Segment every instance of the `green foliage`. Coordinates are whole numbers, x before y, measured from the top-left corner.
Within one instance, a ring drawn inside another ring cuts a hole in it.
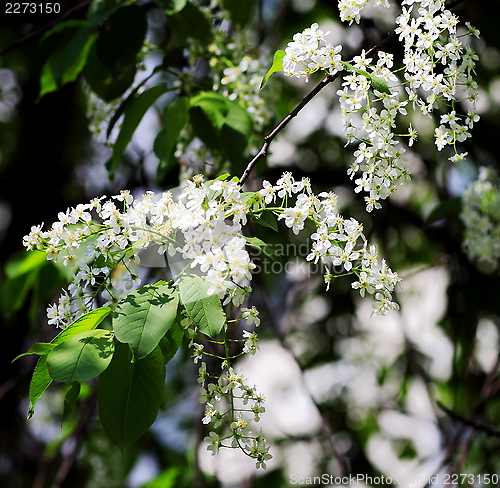
[[[42,71],[39,98],[48,93],[55,91],[70,82],[75,81],[85,65],[90,49],[96,38],[94,27],[87,22],[83,21],[67,21],[54,27],[46,36],[58,35],[58,44],[44,65]]]
[[[110,179],[113,179],[117,167],[118,167],[120,160],[136,129],[146,112],[160,96],[164,94],[168,89],[166,85],[157,85],[150,88],[131,101],[125,109],[124,120],[113,150],[113,155],[106,165],[109,173]]]
[[[372,85],[373,89],[386,94],[391,95],[390,89],[386,81],[379,77],[373,75],[364,70],[353,67],[350,63],[346,62],[342,62],[344,69],[349,72],[354,72],[358,74],[366,77]]]
[[[118,340],[124,343],[128,343],[133,353],[133,361],[140,360],[151,353],[172,326],[177,315],[177,310],[179,301],[177,291],[171,286],[163,282],[152,285],[145,285],[130,293],[122,300],[118,304],[113,315],[113,329]]]
[[[169,468],[164,471],[159,475],[152,480],[145,484],[142,488],[175,488],[177,480],[180,474],[180,469],[175,466]]]
[[[452,217],[456,217],[459,215],[461,208],[461,197],[456,197],[444,201],[435,206],[429,214],[426,220],[426,224],[429,225],[442,219]]]
[[[91,3],[87,16],[88,16],[88,20],[93,26],[97,26],[127,2],[127,0],[99,0],[101,1]]]
[[[97,39],[90,49],[85,69],[85,77],[93,91],[101,98],[106,101],[112,100],[123,94],[133,82],[137,68],[137,56],[142,46],[147,29],[147,21],[143,9],[134,5],[119,8],[110,17],[106,19],[100,27]]]
[[[160,339],[159,344],[164,360],[165,365],[172,359],[179,348],[181,344],[182,340],[184,336],[184,329],[180,323],[177,316],[177,318],[164,336]]]
[[[199,276],[193,275],[186,275],[181,278],[179,285],[179,292],[181,301],[191,319],[198,327],[200,332],[212,338],[220,333],[226,322],[226,317],[219,298],[215,295],[208,295],[210,284]]]
[[[70,386],[65,396],[63,413],[62,418],[63,423],[73,412],[80,394],[81,388],[81,383],[77,382],[73,382]]]
[[[125,70],[132,65],[136,66],[137,56],[142,47],[147,29],[147,22],[144,10],[140,7],[136,5],[129,5],[116,10],[103,24],[100,28],[96,45],[97,55],[101,62],[113,76],[117,76],[121,71]]]
[[[278,227],[276,218],[272,212],[268,210],[266,210],[251,216],[252,220],[257,223],[265,227],[270,228],[276,232],[278,231]]]
[[[20,276],[5,280],[2,284],[1,290],[0,301],[4,313],[9,314],[15,312],[21,308],[27,297],[30,290],[35,286],[38,275],[38,269],[35,269]]]
[[[29,390],[29,401],[30,399],[27,418],[30,419],[34,413],[34,407],[36,403],[52,382],[52,380],[48,372],[46,356],[41,356],[36,365],[31,380]]]
[[[3,312],[9,315],[19,310],[27,298],[29,293],[32,292],[32,302],[35,307],[37,303],[36,297],[41,294],[38,298],[42,302],[45,298],[44,292],[50,291],[54,282],[57,281],[59,275],[56,271],[54,265],[46,260],[45,253],[38,251],[33,251],[27,252],[20,251],[13,254],[7,262],[5,266],[6,279],[2,283],[0,295],[0,304]]]
[[[11,362],[13,362],[20,358],[25,356],[34,354],[42,356],[48,355],[58,344],[46,343],[35,343],[27,352],[19,355]]]
[[[51,342],[51,344],[59,345],[65,341],[82,333],[94,330],[112,310],[107,307],[102,307],[86,314],[81,317],[58,334]],[[28,418],[31,418],[34,413],[34,406],[38,400],[52,382],[47,366],[47,356],[42,356],[38,361],[36,366],[30,383],[29,394],[30,405],[28,411]]]
[[[249,246],[259,249],[262,249],[266,247],[267,245],[267,243],[256,237],[248,237],[246,236],[245,238]]]
[[[40,268],[47,264],[46,255],[44,252],[33,250],[35,251],[27,251],[21,250],[13,255],[6,264],[5,269],[6,276],[10,279],[13,279]]]
[[[216,151],[220,149],[235,166],[241,165],[244,152],[253,133],[252,122],[250,116],[237,102],[229,100],[225,97],[215,92],[202,92],[191,99],[189,113],[191,124],[196,135],[210,148]]]
[[[165,126],[158,134],[154,142],[154,151],[159,160],[156,177],[157,182],[161,182],[174,164],[174,154],[177,141],[181,132],[188,122],[188,118],[189,99],[186,97],[177,97],[168,107],[165,112],[163,119]]]
[[[116,445],[122,450],[140,437],[155,420],[163,398],[165,375],[165,367],[162,353],[159,347],[155,348],[149,355],[132,363],[132,354],[130,348],[125,344],[117,343],[113,357],[109,366],[99,377],[98,393],[99,415],[103,428]]]
[[[125,68],[114,77],[98,58],[95,42],[91,48],[88,57],[84,72],[86,81],[94,92],[101,98],[106,101],[110,101],[118,97],[124,93],[133,82],[136,72],[135,65],[131,65]]]

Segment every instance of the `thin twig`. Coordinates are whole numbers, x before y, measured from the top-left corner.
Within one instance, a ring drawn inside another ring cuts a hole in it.
[[[302,100],[275,128],[270,134],[264,137],[264,143],[260,150],[251,161],[250,161],[240,179],[241,186],[245,182],[256,163],[261,159],[267,156],[268,149],[272,141],[305,106],[325,87],[330,83],[336,80],[338,76],[338,72],[337,74],[327,76],[310,92]]]
[[[481,430],[491,436],[496,437],[500,437],[500,431],[493,429],[482,423],[473,419],[475,418],[469,419],[461,416],[444,406],[441,402],[437,401],[438,407],[450,417],[455,420],[460,421],[460,422],[477,430]]]
[[[6,47],[0,50],[0,57],[28,41],[40,34],[45,32],[54,26],[60,23],[64,20],[70,16],[75,12],[89,5],[93,0],[86,0],[81,3],[70,9],[63,14],[47,24],[37,30],[18,40]]]

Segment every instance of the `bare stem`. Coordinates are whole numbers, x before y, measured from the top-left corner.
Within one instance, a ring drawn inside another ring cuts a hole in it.
[[[241,186],[245,182],[256,163],[261,159],[267,156],[268,149],[271,143],[274,139],[303,108],[327,85],[337,79],[338,74],[333,75],[328,75],[309,92],[303,99],[275,128],[270,134],[264,137],[264,143],[260,150],[251,161],[250,161],[240,179]]]

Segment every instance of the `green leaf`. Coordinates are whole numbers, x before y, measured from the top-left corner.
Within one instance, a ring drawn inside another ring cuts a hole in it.
[[[129,344],[133,352],[134,361],[141,359],[151,353],[156,347],[161,339],[173,324],[176,317],[179,300],[177,290],[171,286],[160,282],[160,284],[152,285],[145,285],[130,293],[119,302],[113,315],[113,327],[117,339],[121,342]]]
[[[90,6],[88,12],[87,16],[88,20],[92,25],[96,26],[104,20],[111,15],[123,5],[125,4],[127,0],[100,0],[98,1],[93,1]]]
[[[391,95],[391,91],[387,82],[382,78],[371,75],[371,82],[373,89],[386,94]]]
[[[367,78],[368,78],[370,82],[372,77],[367,71],[357,68],[356,68],[351,64],[348,62],[343,62],[342,60],[342,64],[345,70],[349,72],[354,72],[361,75],[366,77]]]
[[[211,181],[224,181],[230,177],[230,175],[229,173],[225,173],[225,174],[220,175],[213,180]]]
[[[179,292],[181,301],[190,317],[197,326],[201,332],[212,338],[216,336],[222,329],[226,322],[226,316],[222,307],[221,302],[217,295],[208,295],[208,291],[211,285],[200,277],[195,275],[186,275],[180,280],[179,287]]]
[[[283,67],[282,62],[283,58],[286,54],[285,51],[279,50],[277,51],[276,51],[273,57],[273,64],[264,77],[261,83],[260,88],[261,89],[264,87],[268,80],[271,75],[276,72],[280,72],[283,71]]]
[[[35,250],[29,251],[21,250],[10,257],[5,266],[5,271],[7,278],[12,279],[25,274],[41,267],[47,263],[46,256],[46,252]]]
[[[213,150],[222,149],[230,161],[234,164],[240,163],[253,131],[251,119],[247,112],[235,101],[230,100],[215,92],[202,92],[191,99],[191,107],[189,111],[190,121],[196,135],[209,147]]]
[[[142,47],[147,28],[147,21],[145,13],[141,7],[134,5],[119,8],[100,26],[98,38],[89,51],[85,68],[85,77],[94,92],[105,101],[111,101],[124,93],[133,82],[137,68],[137,57]],[[110,7],[110,12],[115,9]]]
[[[187,0],[156,0],[156,2],[161,8],[165,10],[166,14],[170,15],[178,12],[182,10],[185,6],[187,2]]]
[[[243,167],[237,165],[242,162],[244,152],[248,144],[253,132],[253,128],[252,121],[247,111],[245,110],[236,102],[228,100],[229,110],[225,121],[221,131],[221,140],[223,148],[228,158],[236,167],[233,167],[233,171],[238,172],[243,171],[246,161]]]
[[[114,351],[113,333],[109,331],[99,329],[82,333],[67,340],[60,344],[52,351],[47,355],[47,367],[50,375],[53,380],[69,384],[75,381],[82,382],[99,375],[106,369],[110,362]]]
[[[171,168],[173,161],[173,157],[179,135],[186,125],[188,121],[188,117],[189,99],[186,97],[179,97],[170,104],[165,112],[164,120],[165,128],[159,132],[154,143],[154,152],[160,161],[157,170],[156,181],[161,182]]]
[[[51,342],[52,343],[60,344],[65,341],[79,334],[96,329],[99,324],[111,313],[111,307],[101,307],[85,314],[80,317],[60,332]]]
[[[145,484],[140,488],[175,488],[177,479],[181,473],[180,467],[174,466],[169,468],[168,468],[156,477]]]
[[[56,82],[49,62],[47,61],[42,68],[40,80],[40,89],[38,97],[38,100],[42,98],[44,95],[59,90]]]
[[[111,179],[113,178],[122,156],[136,129],[148,109],[153,105],[156,100],[168,90],[167,85],[157,85],[150,88],[141,94],[130,103],[125,110],[124,120],[121,129],[114,146],[112,158],[109,160],[108,171]]]
[[[124,68],[136,64],[138,54],[142,48],[147,29],[147,19],[143,8],[136,5],[130,5],[119,8],[101,26],[96,44],[97,54],[99,60],[114,77],[117,77]]]
[[[242,192],[240,195],[240,201],[245,204],[250,206],[261,198],[258,192]]]
[[[96,36],[91,26],[82,26],[74,33],[68,43],[64,45],[61,49],[55,52],[48,61],[50,65],[56,84],[60,87],[69,82],[74,81],[83,68],[85,64],[88,53],[92,44],[95,40]]]
[[[47,364],[47,356],[41,356],[35,367],[30,384],[29,391],[29,401],[30,399],[27,418],[30,419],[34,413],[34,407],[36,403],[52,382],[52,380],[48,372],[46,362]]]
[[[275,215],[270,211],[264,211],[259,214],[251,215],[251,219],[255,222],[261,225],[272,229],[278,232],[278,227]]]
[[[51,30],[43,39],[57,34],[57,43],[50,56],[45,63],[42,69],[42,75],[40,79],[40,92],[38,100],[46,94],[54,91],[60,88],[67,83],[75,81],[85,65],[89,51],[96,38],[94,31],[94,27],[84,21],[67,21]]]
[[[124,68],[115,76],[101,63],[97,55],[96,42],[91,47],[85,67],[84,74],[87,82],[95,93],[103,100],[108,102],[118,97],[124,93],[134,81],[136,70],[136,64],[132,63]]]
[[[167,16],[167,24],[173,33],[179,44],[189,48],[189,39],[195,39],[203,45],[209,45],[213,40],[213,36],[211,24],[208,17],[196,6],[192,2],[187,2],[182,10]]]
[[[63,423],[67,418],[73,412],[77,402],[80,393],[81,387],[81,383],[77,382],[71,383],[71,385],[65,396],[62,420]]]
[[[255,248],[262,249],[266,247],[267,245],[265,242],[260,239],[256,237],[252,237],[244,236],[246,241],[248,245]]]
[[[28,273],[11,279],[4,280],[1,287],[0,301],[3,312],[8,315],[21,309],[26,300],[28,293],[35,285],[38,277],[39,269],[35,269]]]
[[[355,72],[360,75],[365,76],[370,82],[374,90],[391,95],[391,91],[386,81],[382,78],[373,75],[364,70],[353,67],[350,63],[346,62],[342,62],[344,69],[349,72]]]
[[[56,344],[48,343],[35,343],[28,351],[24,353],[19,355],[11,361],[13,362],[22,357],[28,355],[36,354],[37,355],[43,356],[47,355],[57,346]]]
[[[230,107],[228,103],[229,100],[219,93],[213,92],[202,92],[190,99],[191,113],[193,109],[198,108],[202,111],[206,118],[206,120],[202,120],[201,123],[209,123],[213,129],[219,132],[222,128],[226,120]],[[218,144],[212,140],[207,142],[212,146],[216,146]],[[203,135],[203,131],[198,129],[198,132]],[[191,120],[191,122],[197,123],[198,121]],[[194,127],[196,132],[197,127]]]
[[[173,324],[167,332],[165,336],[162,337],[159,344],[164,360],[165,365],[172,359],[179,348],[180,347],[185,330],[179,322],[176,319]]]
[[[99,415],[103,428],[115,444],[119,446],[122,450],[140,437],[154,421],[156,417],[163,398],[165,375],[165,367],[162,354],[159,347],[146,357],[131,364],[131,351],[128,345],[117,342],[113,358],[109,366],[99,377],[98,392]]]
[[[65,341],[79,334],[95,329],[112,310],[108,307],[101,307],[84,315],[68,326],[57,335],[51,342],[51,344],[61,344]],[[28,419],[32,417],[34,413],[34,406],[38,400],[52,382],[47,367],[47,356],[42,356],[38,361],[31,380],[29,390],[29,397],[30,403],[28,411]]]
[[[116,123],[123,114],[125,110],[128,106],[136,97],[138,92],[142,87],[145,84],[150,80],[152,76],[156,74],[160,70],[161,66],[157,66],[152,73],[140,82],[128,95],[121,103],[111,118],[106,131],[106,138],[110,138],[109,137]]]

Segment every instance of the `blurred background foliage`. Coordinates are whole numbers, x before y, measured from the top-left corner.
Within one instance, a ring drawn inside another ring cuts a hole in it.
[[[402,311],[370,320],[370,305],[355,298],[348,279],[337,278],[326,294],[320,269],[304,265],[306,244],[280,227],[280,232],[250,223],[246,232],[270,243],[267,254],[253,252],[262,273],[254,276],[252,301],[261,312],[261,352],[239,366],[266,395],[268,409],[261,422],[271,441],[274,458],[265,472],[255,472],[252,462],[231,451],[212,458],[205,448],[195,368],[184,348],[168,366],[164,407],[153,427],[122,456],[95,421],[95,384],[83,390],[75,414],[61,426],[63,392],[51,388],[40,402],[33,420],[26,421],[28,384],[36,359],[30,356],[11,364],[11,360],[37,341],[49,341],[56,331],[46,325],[45,310],[68,281],[64,269],[44,261],[25,261],[21,244],[31,225],[54,220],[58,212],[99,195],[113,195],[126,187],[136,195],[148,190],[163,191],[200,172],[212,177],[227,172],[239,176],[272,129],[320,79],[312,77],[308,85],[274,74],[262,92],[257,89],[276,49],[283,49],[294,34],[317,21],[334,44],[342,43],[344,60],[378,43],[392,30],[399,7],[367,9],[359,25],[341,25],[336,4],[330,0],[161,0],[80,2],[60,0],[60,13],[6,15],[3,1],[0,20],[0,234],[2,337],[0,396],[0,485],[7,487],[77,487],[289,486],[291,476],[363,474],[423,478],[422,484],[409,482],[400,486],[425,486],[425,480],[437,473],[500,474],[500,408],[498,367],[500,312],[499,268],[495,264],[470,261],[463,250],[463,227],[459,215],[464,188],[477,177],[480,165],[498,169],[498,134],[500,130],[500,3],[457,1],[453,12],[479,29],[477,78],[481,119],[463,148],[470,157],[455,166],[434,149],[432,124],[414,112],[408,115],[420,136],[407,159],[414,179],[369,215],[346,173],[353,151],[345,145],[334,85],[325,88],[273,142],[269,158],[258,163],[246,186],[257,191],[263,178],[274,182],[286,169],[310,178],[316,191],[335,190],[339,196],[344,214],[362,221],[368,238],[378,243],[390,266],[405,279],[397,295]],[[402,57],[396,42],[385,48]],[[157,270],[146,270],[147,279],[154,280]]]

